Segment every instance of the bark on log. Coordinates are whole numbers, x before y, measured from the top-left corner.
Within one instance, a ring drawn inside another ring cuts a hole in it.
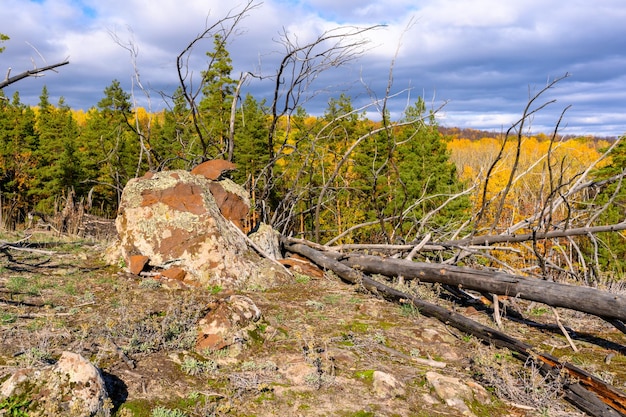
[[[367,255],[332,254],[327,255],[336,257],[345,265],[372,274],[380,274],[392,277],[401,275],[405,279],[418,279],[423,282],[439,283],[461,288],[520,298],[544,303],[556,307],[563,307],[591,314],[609,320],[626,320],[626,296],[602,291],[594,288],[570,285],[520,276],[494,271],[484,271],[461,267],[438,264],[413,262],[399,259]]]
[[[472,245],[488,245],[496,243],[507,243],[522,242],[534,240],[538,240],[595,234],[602,233],[620,231],[626,229],[626,222],[616,223],[618,224],[585,227],[560,230],[555,230],[547,232],[543,232],[520,234],[505,234],[499,235],[479,236],[471,238],[445,242],[441,242],[440,245],[446,247],[462,247]]]
[[[580,409],[594,416],[601,417],[613,417],[626,416],[626,394],[607,384],[601,380],[570,364],[559,362],[556,358],[546,354],[538,354],[532,350],[531,346],[504,333],[483,325],[464,316],[397,290],[375,280],[350,267],[339,261],[328,256],[328,252],[321,252],[303,244],[284,241],[285,248],[290,251],[306,257],[321,267],[331,270],[344,280],[355,285],[360,285],[369,291],[391,301],[415,306],[421,314],[435,318],[444,323],[492,344],[498,347],[507,348],[514,352],[524,360],[529,360],[535,363],[545,372],[549,372],[555,376],[560,374],[563,369],[569,377],[563,387],[566,399]]]

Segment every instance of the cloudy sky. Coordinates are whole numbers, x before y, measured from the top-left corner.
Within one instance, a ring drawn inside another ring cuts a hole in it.
[[[321,92],[304,106],[310,114],[321,114],[329,95],[336,97],[342,92],[351,96],[355,106],[364,106],[385,95],[390,68],[393,68],[390,109],[395,115],[421,95],[435,109],[446,103],[438,115],[441,125],[500,131],[519,119],[528,99],[554,79],[570,73],[537,101],[537,105],[556,100],[533,118],[532,131],[550,132],[563,110],[567,108],[560,133],[617,136],[626,132],[626,1],[620,0],[384,0],[267,0],[260,2],[237,24],[237,32],[228,46],[234,65],[234,75],[247,71],[267,77],[274,74],[283,52],[281,33],[302,44],[337,26],[385,26],[369,32],[365,53],[342,68],[325,72],[316,80],[310,91]],[[103,91],[115,78],[143,107],[148,105],[144,93],[132,82],[135,67],[146,90],[151,94],[150,107],[157,111],[165,106],[159,92],[171,94],[177,86],[176,58],[197,35],[229,14],[238,13],[246,1],[199,0],[3,0],[0,9],[0,32],[11,37],[0,57],[0,71],[11,69],[11,75],[68,58],[71,64],[40,78],[29,78],[4,89],[7,97],[19,90],[22,102],[35,105],[45,84],[54,104],[61,95],[72,108],[89,109],[103,97]],[[196,44],[188,57],[189,71],[197,78],[208,62],[205,53],[213,47],[211,39]],[[247,83],[244,89],[258,99],[271,98],[272,79]],[[135,63],[126,47],[130,45],[138,52]],[[376,106],[369,106],[370,117],[376,118]]]

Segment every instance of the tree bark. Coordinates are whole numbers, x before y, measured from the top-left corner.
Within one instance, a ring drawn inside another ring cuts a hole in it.
[[[287,250],[304,256],[323,268],[331,270],[344,280],[350,283],[363,286],[367,290],[388,300],[403,304],[411,304],[417,308],[420,313],[433,318],[501,348],[506,348],[516,353],[525,361],[529,360],[537,364],[544,373],[548,373],[557,378],[565,370],[566,381],[562,386],[567,400],[580,409],[596,417],[617,417],[626,415],[626,394],[581,369],[567,363],[561,363],[558,359],[547,354],[539,354],[533,351],[532,346],[516,339],[504,333],[481,324],[462,315],[448,310],[392,288],[369,277],[339,261],[328,256],[328,252],[320,252],[304,244],[284,242]]]
[[[62,62],[46,66],[40,68],[36,68],[31,70],[25,71],[15,76],[11,77],[7,76],[4,81],[0,81],[0,89],[1,89],[22,79],[59,67],[70,63],[68,60]]]
[[[548,232],[543,232],[519,234],[507,234],[497,235],[479,236],[471,238],[444,242],[438,244],[445,247],[460,247],[472,245],[489,245],[495,243],[509,243],[556,238],[585,235],[619,231],[626,229],[626,222],[619,223],[610,225],[594,226],[567,229],[563,230],[555,230]]]
[[[392,277],[401,275],[405,279],[417,279],[423,282],[440,283],[466,289],[520,298],[543,303],[556,307],[563,307],[587,313],[609,320],[626,320],[626,296],[602,291],[594,288],[570,285],[509,274],[496,271],[484,271],[461,267],[430,263],[415,262],[399,259],[367,255],[347,255],[334,253],[334,257],[338,258],[342,264],[372,274],[380,274]]]

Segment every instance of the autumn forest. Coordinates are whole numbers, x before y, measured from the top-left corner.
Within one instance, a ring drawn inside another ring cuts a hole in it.
[[[240,94],[246,77],[232,74],[233,68],[223,35],[213,35],[213,49],[206,53],[210,63],[202,73],[202,85],[194,92],[181,74],[181,87],[166,97],[168,108],[156,113],[133,105],[133,98],[115,79],[103,91],[102,99],[87,112],[74,110],[62,100],[51,104],[45,85],[35,108],[21,103],[19,93],[0,99],[0,178],[1,228],[14,229],[23,227],[32,212],[52,215],[62,209],[70,193],[92,215],[114,218],[125,183],[150,171],[190,169],[204,160],[219,158],[233,161],[239,167],[229,176],[248,190],[253,205],[250,228],[260,221],[270,224],[282,234],[326,244],[449,242],[484,235],[540,233],[623,223],[625,196],[621,183],[626,150],[620,140],[589,137],[562,137],[556,125],[553,132],[532,133],[529,121],[535,100],[541,101],[541,91],[520,114],[520,121],[504,132],[485,132],[439,127],[436,109],[431,108],[419,97],[398,117],[393,118],[382,103],[379,120],[373,121],[343,93],[329,100],[323,115],[311,116],[298,100],[308,77],[338,62],[312,62],[302,67],[297,53],[321,47],[321,40],[287,53],[283,67],[298,75],[287,82],[279,72],[274,97],[256,97]],[[540,276],[566,277],[587,282],[622,279],[626,246],[622,233],[581,233],[573,236],[539,239],[467,258],[467,262],[478,262],[488,266],[510,267]],[[440,261],[442,253],[435,251],[421,256]],[[350,52],[335,43],[327,52]]]

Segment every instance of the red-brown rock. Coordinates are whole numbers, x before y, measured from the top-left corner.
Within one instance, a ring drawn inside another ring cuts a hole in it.
[[[131,255],[129,258],[129,270],[133,275],[138,275],[142,272],[149,261],[149,257],[142,255]]]
[[[231,295],[213,302],[209,306],[209,311],[204,318],[200,320],[196,346],[196,350],[201,351],[205,349],[209,349],[218,350],[233,344],[238,341],[245,341],[247,338],[246,330],[253,330],[255,326],[254,323],[260,319],[261,315],[261,311],[250,298],[239,295]]]
[[[150,178],[137,178],[128,182],[122,194],[116,225],[119,237],[118,254],[129,263],[130,255],[140,254],[147,257],[152,268],[157,269],[175,265],[185,272],[184,285],[220,285],[223,289],[260,288],[269,288],[288,279],[286,272],[270,261],[261,257],[249,248],[245,237],[234,224],[242,221],[243,206],[250,207],[244,189],[227,179],[216,182],[183,170],[177,171],[164,171],[156,173]],[[225,217],[218,204],[218,198],[222,204],[224,212],[231,218],[232,222]],[[114,250],[108,258],[113,262],[116,255]],[[217,195],[217,199],[213,194],[212,189]]]
[[[249,213],[250,209],[249,203],[239,195],[231,191],[226,190],[221,182],[212,182],[209,186],[211,192],[216,201],[222,215],[227,219],[232,221],[240,230],[244,230],[245,221]]]
[[[171,267],[173,268],[166,269],[162,271],[161,270],[161,275],[166,278],[181,281],[183,281],[186,275],[186,271],[184,269],[177,267]]]
[[[199,175],[203,176],[208,179],[213,180],[217,180],[221,179],[222,175],[237,168],[234,163],[225,160],[219,159],[213,159],[200,164],[192,169],[191,173],[195,175]]]

